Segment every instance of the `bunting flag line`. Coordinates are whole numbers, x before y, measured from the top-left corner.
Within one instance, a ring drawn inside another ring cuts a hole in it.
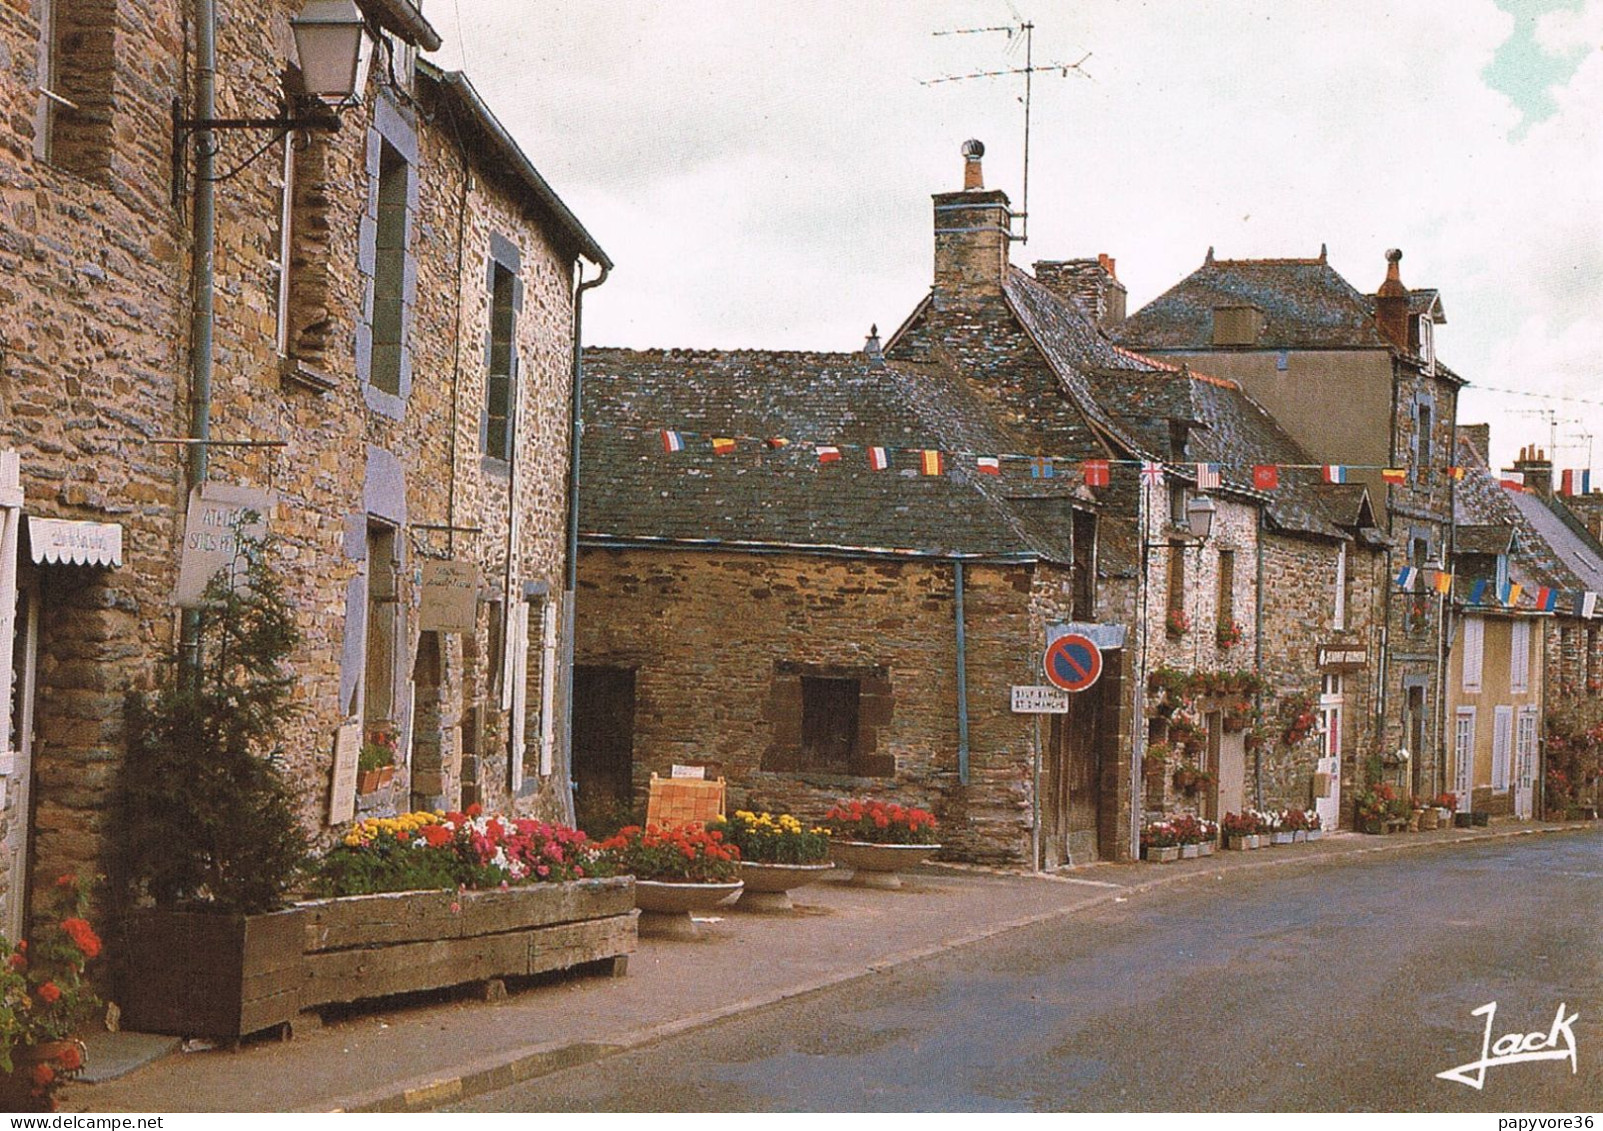
[[[999,457],[989,456],[976,457],[976,468],[979,473],[1000,476],[1001,472]]]
[[[661,441],[665,453],[674,453],[684,450],[684,442],[680,432],[669,430],[661,430]]]
[[[1197,463],[1195,471],[1196,477],[1196,486],[1199,491],[1214,490],[1219,489],[1221,482],[1221,466],[1217,463]]]
[[[1032,478],[1052,478],[1054,474],[1054,460],[1049,457],[1031,457],[1030,461]]]
[[[1450,595],[1452,591],[1453,576],[1451,572],[1443,571],[1436,571],[1433,581],[1433,588],[1439,594]]]
[[[1479,605],[1483,604],[1486,591],[1488,587],[1488,580],[1483,578],[1475,581],[1471,589],[1468,600],[1468,604],[1473,605]]]
[[[1260,490],[1276,490],[1279,485],[1279,469],[1277,465],[1269,464],[1262,464],[1253,466],[1253,486]]]
[[[1110,482],[1110,465],[1108,460],[1102,459],[1093,459],[1082,462],[1082,473],[1085,485],[1089,487],[1108,487]]]
[[[868,458],[870,469],[877,471],[886,470],[889,466],[889,457],[885,447],[869,447]]]
[[[840,449],[834,446],[819,446],[815,448],[817,458],[820,463],[830,463],[840,461],[842,457]]]
[[[1585,495],[1590,494],[1590,469],[1566,469],[1562,471],[1560,494],[1566,496]]]
[[[1519,493],[1524,493],[1526,489],[1522,481],[1510,479],[1500,479],[1499,484],[1502,488]]]
[[[1507,588],[1504,604],[1508,606],[1512,607],[1517,605],[1523,589],[1522,585],[1518,583],[1510,583]]]
[[[1144,482],[1153,486],[1161,486],[1164,480],[1164,471],[1161,463],[1154,461],[1142,461],[1140,470]]]
[[[1550,587],[1538,587],[1535,597],[1536,607],[1540,611],[1551,612],[1556,609],[1558,593]]]
[[[1347,468],[1342,465],[1322,465],[1322,481],[1329,484],[1344,484],[1346,480]]]
[[[1447,473],[1453,480],[1463,480],[1467,469],[1462,466],[1454,465],[1447,468]]]
[[[1598,598],[1598,593],[1590,591],[1586,591],[1575,594],[1575,612],[1577,616],[1588,619],[1593,618],[1596,614],[1596,609]]]
[[[1574,473],[1572,469],[1564,469],[1561,473],[1561,479],[1559,491],[1559,495],[1568,497],[1574,495]]]
[[[929,476],[940,476],[943,471],[943,461],[942,454],[939,450],[929,449],[921,449],[920,454],[920,470],[922,475]]]
[[[713,450],[715,454],[723,455],[733,453],[736,449],[736,442],[733,438],[725,437],[714,437],[711,442]]]
[[[785,448],[790,444],[789,440],[783,437],[774,436],[766,439],[764,443],[767,448],[771,450],[777,450]]]
[[[1381,472],[1382,479],[1388,484],[1397,485],[1405,484],[1407,476],[1406,469],[1402,468],[1383,468]]]
[[[1405,566],[1400,569],[1396,579],[1396,584],[1399,589],[1406,592],[1413,592],[1419,572],[1417,567]]]

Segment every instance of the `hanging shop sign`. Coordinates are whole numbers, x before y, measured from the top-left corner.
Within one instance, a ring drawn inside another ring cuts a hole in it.
[[[475,563],[457,560],[430,560],[424,561],[422,572],[422,589],[420,613],[420,630],[471,634],[476,628],[480,573]]]
[[[241,537],[258,539],[266,537],[268,516],[276,500],[272,492],[251,488],[205,483],[190,491],[175,602],[181,608],[199,608],[207,584],[218,572],[235,564],[239,554]]]

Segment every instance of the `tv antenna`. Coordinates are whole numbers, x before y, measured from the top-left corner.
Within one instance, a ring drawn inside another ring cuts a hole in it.
[[[1056,73],[1065,78],[1072,72],[1083,78],[1092,78],[1081,66],[1092,56],[1088,51],[1074,64],[1052,63],[1038,66],[1033,63],[1033,22],[1024,19],[1014,10],[1015,22],[1007,25],[955,29],[932,32],[935,36],[1005,33],[1008,38],[1005,54],[1014,55],[1022,42],[1025,58],[1023,66],[945,76],[920,82],[924,86],[986,78],[1022,76],[1024,80],[1024,132],[1022,194],[1021,208],[1016,214],[1022,221],[1021,234],[1009,236],[1025,244],[1028,238],[1028,205],[1032,86],[1033,75],[1037,72]]]

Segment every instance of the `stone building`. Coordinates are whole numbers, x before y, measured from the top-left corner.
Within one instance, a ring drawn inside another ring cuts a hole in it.
[[[1445,321],[1439,294],[1433,289],[1407,289],[1400,280],[1401,252],[1388,252],[1386,278],[1373,296],[1359,292],[1329,266],[1324,250],[1312,259],[1221,260],[1210,249],[1202,267],[1110,331],[1119,342],[1157,358],[1193,364],[1238,382],[1333,479],[1366,486],[1389,545],[1384,573],[1405,567],[1445,567],[1451,547],[1452,504],[1451,453],[1458,389],[1465,383],[1436,357],[1434,328]],[[1441,778],[1444,728],[1440,684],[1445,647],[1445,599],[1384,587],[1379,625],[1385,651],[1371,650],[1362,668],[1342,672],[1344,688],[1365,680],[1374,714],[1375,754],[1411,751],[1411,790],[1422,794]]]
[[[104,871],[115,854],[105,837],[121,764],[123,693],[152,685],[181,634],[175,592],[189,489],[203,478],[208,500],[238,500],[264,509],[302,632],[296,719],[283,730],[284,756],[314,831],[345,815],[331,805],[337,734],[393,736],[398,784],[357,802],[361,810],[475,801],[560,815],[569,802],[557,740],[575,310],[582,261],[607,269],[607,256],[521,153],[465,77],[417,60],[441,41],[410,0],[363,0],[367,79],[335,131],[219,130],[213,182],[203,185],[191,135],[176,133],[171,106],[196,115],[197,18],[187,4],[156,0],[137,5],[41,0],[0,10],[0,96],[7,110],[0,146],[0,417],[9,454],[0,458],[0,609],[16,566],[15,687],[4,751],[7,934],[21,930],[26,885],[66,871]],[[220,0],[216,116],[271,119],[299,101],[289,0],[249,5]],[[437,594],[444,560],[470,588],[466,612],[423,625],[425,587]],[[195,244],[204,191],[215,213],[212,253]]]

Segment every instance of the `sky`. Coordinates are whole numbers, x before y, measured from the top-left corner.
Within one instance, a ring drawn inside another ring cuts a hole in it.
[[[446,41],[432,61],[466,73],[533,162],[617,264],[605,286],[586,295],[584,336],[587,346],[857,350],[873,324],[888,335],[929,289],[932,269],[931,194],[960,188],[964,139],[985,142],[985,182],[1024,206],[1022,76],[931,80],[1025,66],[1025,37],[1005,30],[1031,20],[1036,72],[1032,81],[1027,242],[1012,246],[1014,263],[1110,254],[1134,312],[1198,267],[1211,246],[1219,258],[1314,257],[1325,244],[1333,267],[1366,293],[1385,278],[1385,249],[1401,248],[1404,284],[1439,288],[1448,322],[1437,329],[1438,356],[1472,384],[1460,400],[1459,423],[1492,422],[1494,464],[1505,467],[1523,444],[1540,444],[1561,468],[1603,463],[1603,0],[903,0],[707,0],[425,0],[424,12]]]

